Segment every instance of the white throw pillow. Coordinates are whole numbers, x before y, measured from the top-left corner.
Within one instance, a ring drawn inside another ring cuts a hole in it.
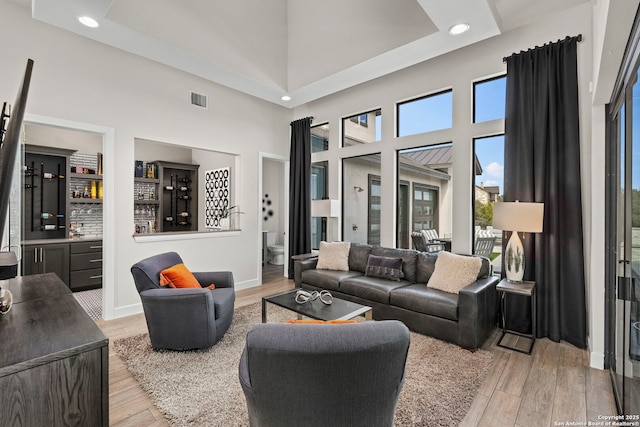
[[[336,270],[343,271],[348,271],[349,267],[348,262],[350,246],[350,242],[329,242],[321,241],[320,244],[318,260],[316,269]]]
[[[457,255],[444,251],[440,251],[436,260],[434,271],[428,282],[427,286],[436,289],[451,293],[458,294],[459,290],[472,283],[476,280],[482,264],[481,259],[477,257]]]

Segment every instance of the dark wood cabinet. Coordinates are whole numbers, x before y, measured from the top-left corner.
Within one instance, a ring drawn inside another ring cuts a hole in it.
[[[32,145],[25,145],[25,168],[23,172],[23,188],[22,201],[23,223],[23,235],[25,240],[66,238],[67,234],[68,220],[67,215],[69,180],[69,158],[73,151]]]
[[[41,243],[37,244],[27,244],[23,245],[22,269],[22,275],[27,275],[49,273],[55,273],[62,281],[65,285],[69,286],[69,261],[70,249],[68,243]]]
[[[84,290],[102,287],[102,279],[103,275],[102,268],[102,240],[90,241],[74,242],[70,243],[70,277],[69,286],[72,291]]]
[[[163,232],[174,231],[198,231],[198,173],[199,165],[193,165],[160,161],[156,161],[158,177],[160,181],[158,192],[158,199],[160,212],[158,218],[157,231]]]
[[[52,273],[41,275],[24,276],[4,281],[2,287],[13,292],[14,304],[10,311],[0,319],[0,340],[3,344],[3,349],[0,353],[0,425],[57,426],[79,425],[88,426],[108,426],[108,339],[78,304],[67,287]]]

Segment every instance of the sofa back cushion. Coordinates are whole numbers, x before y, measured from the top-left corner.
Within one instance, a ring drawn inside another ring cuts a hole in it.
[[[435,264],[437,257],[437,253],[420,252],[417,256],[417,266],[416,279],[417,283],[427,283],[433,273],[435,268]]]
[[[386,248],[378,246],[374,246],[371,250],[371,254],[374,255],[395,258],[402,258],[403,261],[402,270],[404,274],[404,280],[414,283],[416,283],[417,259],[418,251],[407,249]]]
[[[351,243],[349,254],[349,269],[353,271],[359,271],[357,272],[365,273],[369,255],[373,246],[367,244]]]
[[[416,283],[428,283],[429,280],[434,271],[438,253],[419,252],[417,256],[416,275]],[[477,278],[479,279],[488,277],[491,271],[491,264],[489,259],[483,256],[467,255],[477,257],[481,259],[481,266]]]

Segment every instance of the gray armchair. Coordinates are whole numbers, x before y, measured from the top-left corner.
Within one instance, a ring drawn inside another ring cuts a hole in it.
[[[233,274],[227,271],[219,272],[192,272],[199,283],[205,287],[214,282],[216,289],[177,289],[160,287],[159,276],[161,271],[183,261],[177,253],[171,252],[153,256],[138,262],[130,268],[138,291],[140,295],[153,349],[187,350],[209,348],[220,340],[231,324],[234,309],[235,295]]]
[[[393,320],[357,324],[323,325],[259,324],[249,331],[239,367],[239,378],[246,397],[250,426],[286,427],[367,426],[392,426],[398,397],[401,389],[410,339],[409,331],[403,323]]]

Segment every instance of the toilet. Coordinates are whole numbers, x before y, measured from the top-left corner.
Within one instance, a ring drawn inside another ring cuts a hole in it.
[[[273,265],[284,265],[284,246],[276,244],[276,232],[267,232],[267,247],[269,255],[269,263]]]

